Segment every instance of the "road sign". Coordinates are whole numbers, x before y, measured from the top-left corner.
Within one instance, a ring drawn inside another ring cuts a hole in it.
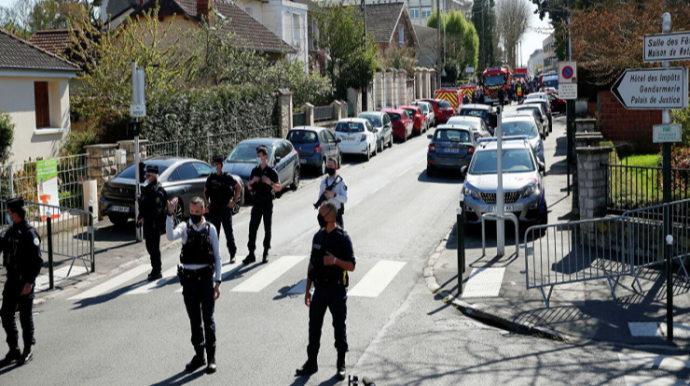
[[[675,67],[671,68],[627,69],[614,84],[611,90],[618,100],[628,109],[682,109],[688,107],[688,80],[686,67]]]
[[[566,62],[559,62],[558,67],[559,84],[570,83],[577,83],[577,66],[576,62],[572,61],[568,61]]]
[[[653,143],[678,142],[682,142],[682,128],[681,124],[664,124],[660,125],[653,125]]]
[[[470,66],[467,66],[465,69],[465,73],[468,74],[474,74],[474,67]]]
[[[144,104],[131,104],[130,107],[130,116],[133,118],[137,118],[146,117],[146,105]]]
[[[673,61],[690,60],[690,31],[670,33],[651,35],[644,36],[644,47],[643,49],[645,62],[654,62]]]
[[[566,100],[577,100],[577,84],[564,83],[564,84],[559,83],[558,88],[558,94],[559,98]]]

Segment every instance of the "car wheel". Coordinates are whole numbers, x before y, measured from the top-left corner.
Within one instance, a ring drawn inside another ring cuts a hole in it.
[[[373,153],[372,155],[374,156],[378,154],[378,146],[376,145],[375,144]]]
[[[365,161],[369,161],[371,157],[370,147],[368,147],[366,152],[365,153]]]
[[[393,135],[391,135],[389,139],[389,147],[392,148],[393,146]]]
[[[540,222],[541,225],[548,225],[548,210],[545,210],[543,214],[541,215]]]
[[[377,152],[382,152],[384,147],[383,142],[383,140],[380,141],[382,142],[377,142]]]
[[[108,215],[108,216],[110,220],[116,227],[120,227],[125,225],[128,222],[129,218],[125,215],[113,213]]]
[[[436,173],[436,171],[434,170],[432,165],[427,164],[426,173],[427,171],[427,176],[430,177],[434,176]]]
[[[293,190],[297,190],[299,188],[300,180],[300,169],[298,168],[296,168],[293,175],[293,181],[291,187]]]
[[[327,161],[324,159],[321,164],[320,170],[320,174],[319,175],[321,176],[325,174],[326,174]]]
[[[178,201],[174,209],[173,214],[173,224],[175,228],[179,223],[183,221],[184,208],[182,200],[178,198]]]
[[[233,216],[239,213],[241,205],[240,202],[235,202],[235,204],[232,208],[231,215],[233,215]]]
[[[337,165],[339,169],[342,165],[342,158],[340,152],[337,157]]]
[[[403,143],[407,142],[408,137],[406,132],[402,134],[404,135],[403,136],[402,141]]]

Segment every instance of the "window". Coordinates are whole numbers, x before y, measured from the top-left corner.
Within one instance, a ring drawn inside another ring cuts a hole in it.
[[[34,82],[35,109],[36,121],[36,127],[39,128],[50,127],[50,107],[48,89],[48,82]]]
[[[205,178],[209,176],[213,173],[216,172],[215,168],[209,166],[205,164],[197,162],[193,163],[193,165],[196,170],[198,174],[198,178]]]
[[[431,8],[423,8],[422,11],[422,15],[421,13],[422,18],[426,18],[430,17],[431,13]]]
[[[293,143],[317,143],[317,137],[315,132],[310,131],[296,130],[292,130],[288,135],[288,140]]]
[[[403,25],[399,26],[399,32],[398,30],[399,36],[399,43],[400,47],[403,47],[405,42],[405,31]]]
[[[198,178],[198,174],[196,170],[191,164],[192,163],[186,163],[184,164],[179,166],[176,170],[180,175],[180,179],[183,180],[189,180],[196,179]]]
[[[295,47],[299,48],[300,46],[300,42],[302,34],[301,35],[300,16],[299,14],[293,14],[292,21],[292,29],[293,27],[292,36],[292,43],[293,47]]]
[[[331,143],[335,143],[336,141],[336,140],[333,134],[329,131],[324,131],[325,134],[328,139],[328,142]]]
[[[420,17],[420,13],[418,9],[411,9],[410,12],[410,18],[415,19],[419,18]]]
[[[276,158],[279,157],[283,159],[290,154],[291,150],[291,145],[287,142],[281,142],[277,144],[276,149]]]

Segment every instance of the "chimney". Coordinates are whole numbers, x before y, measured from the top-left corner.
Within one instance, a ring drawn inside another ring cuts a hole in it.
[[[197,2],[197,16],[201,18],[205,18],[209,20],[209,22],[212,22],[212,18],[211,9],[213,6],[213,0],[196,0]]]

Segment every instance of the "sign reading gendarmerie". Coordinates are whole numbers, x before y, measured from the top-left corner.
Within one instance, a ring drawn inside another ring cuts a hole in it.
[[[680,124],[664,124],[660,125],[653,125],[653,143],[678,142],[682,142],[682,128]]]
[[[650,62],[675,61],[686,60],[690,59],[690,30],[684,32],[650,35],[644,36],[644,62]]]
[[[628,109],[682,109],[688,107],[688,87],[687,68],[683,67],[668,68],[628,69],[624,72],[612,87],[612,92],[621,103]]]

